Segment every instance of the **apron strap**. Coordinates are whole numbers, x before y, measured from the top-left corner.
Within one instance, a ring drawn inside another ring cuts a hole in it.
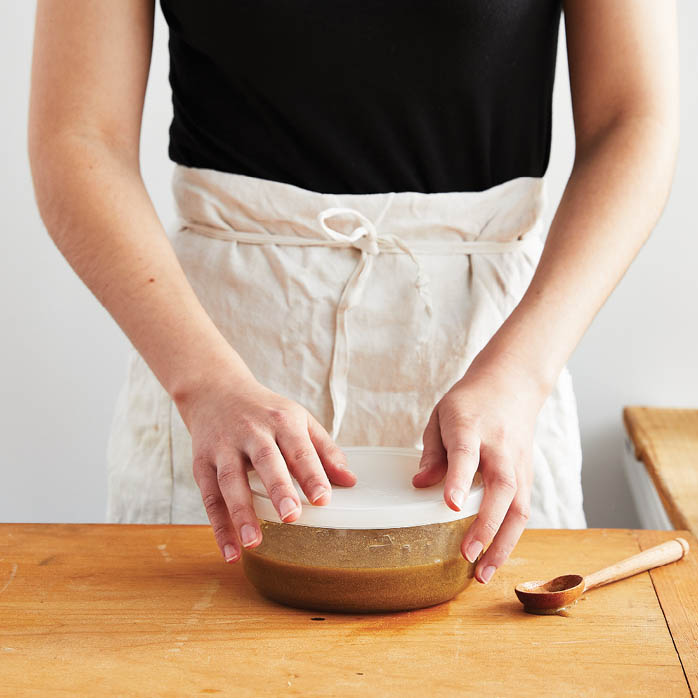
[[[336,441],[346,408],[349,364],[349,330],[347,314],[349,310],[360,302],[375,258],[381,251],[381,247],[392,249],[398,248],[407,254],[416,266],[415,287],[423,301],[428,317],[432,317],[432,301],[428,279],[419,260],[404,240],[395,235],[378,233],[377,228],[388,210],[396,192],[390,192],[386,204],[375,222],[359,211],[350,207],[329,207],[318,214],[317,219],[324,232],[333,240],[348,243],[360,250],[361,256],[345,285],[337,305],[335,339],[329,378],[329,389],[333,407],[332,439]],[[349,234],[342,233],[325,224],[326,219],[339,214],[348,214],[357,217],[361,223]]]

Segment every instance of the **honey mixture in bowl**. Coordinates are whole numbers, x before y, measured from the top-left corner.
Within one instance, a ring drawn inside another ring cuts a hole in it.
[[[466,561],[460,552],[460,544],[475,515],[467,518],[442,523],[386,529],[332,529],[261,521],[263,541],[256,549],[243,551],[243,564],[247,577],[264,596],[287,605],[317,610],[347,612],[378,612],[401,611],[431,606],[451,599],[468,586],[473,577],[475,565]]]

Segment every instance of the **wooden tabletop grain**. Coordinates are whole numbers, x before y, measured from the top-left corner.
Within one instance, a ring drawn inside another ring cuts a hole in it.
[[[245,579],[240,566],[223,564],[207,526],[51,525],[0,524],[0,696],[163,696],[226,695],[245,696],[601,696],[698,696],[698,541],[689,533],[607,529],[526,531],[509,561],[486,587],[474,583],[452,602],[424,610],[384,615],[323,614],[287,608],[261,598]],[[587,573],[679,534],[687,538],[692,552],[679,562],[589,592],[566,616],[534,616],[523,613],[512,588],[520,581],[567,573]]]

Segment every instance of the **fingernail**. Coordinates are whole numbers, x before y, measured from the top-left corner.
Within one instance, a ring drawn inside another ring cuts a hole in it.
[[[248,547],[256,542],[258,537],[255,528],[249,524],[244,524],[241,529],[241,536],[242,542],[244,547]]]
[[[298,509],[298,506],[294,500],[289,497],[285,497],[287,498],[282,499],[279,506],[280,515],[282,520],[284,520],[287,518]]]
[[[479,541],[472,541],[469,545],[466,550],[466,558],[469,562],[474,563],[482,550],[484,545]]]
[[[495,566],[489,565],[482,571],[481,577],[484,584],[488,583],[491,578],[496,570]]]
[[[347,465],[343,463],[336,463],[335,466],[335,468],[342,470],[347,470]]]
[[[313,504],[321,498],[327,494],[328,490],[323,486],[319,486],[313,490],[310,500]]]
[[[451,494],[451,500],[454,505],[460,510],[461,509],[464,497],[464,492],[459,489],[455,489]]]
[[[238,557],[238,553],[234,546],[229,544],[224,545],[224,558],[226,562],[231,562],[235,561]]]

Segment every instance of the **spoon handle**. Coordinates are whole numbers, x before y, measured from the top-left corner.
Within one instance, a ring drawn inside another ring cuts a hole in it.
[[[650,548],[638,554],[627,558],[601,570],[585,576],[585,591],[602,585],[622,579],[647,570],[679,560],[688,553],[689,547],[687,541],[682,538],[676,538],[659,545]]]

